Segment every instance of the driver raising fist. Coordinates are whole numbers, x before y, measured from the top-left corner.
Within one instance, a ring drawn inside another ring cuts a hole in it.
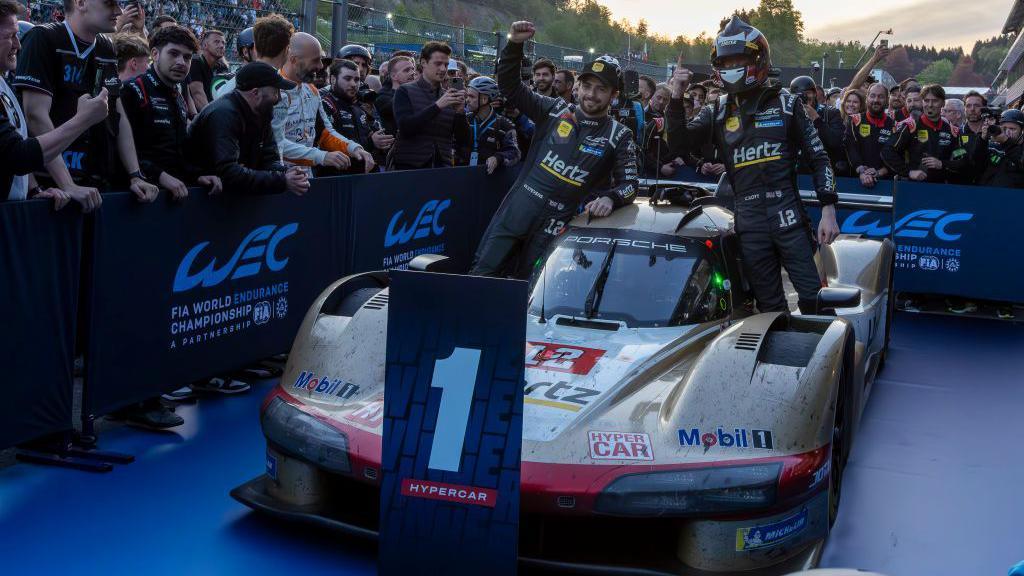
[[[479,246],[471,273],[478,275],[511,275],[518,278],[528,278],[551,241],[560,234],[581,206],[593,217],[606,217],[616,208],[632,203],[636,194],[638,176],[632,132],[608,115],[611,102],[620,92],[622,73],[615,58],[603,56],[585,65],[580,75],[579,105],[570,104],[561,99],[537,94],[521,83],[520,77],[524,43],[535,35],[533,23],[522,21],[512,24],[508,42],[502,51],[497,67],[498,86],[507,106],[520,110],[537,125],[522,171],[489,225]],[[518,258],[512,262],[511,255],[518,250]]]
[[[666,110],[668,141],[676,156],[712,143],[726,163],[726,175],[735,193],[735,218],[745,270],[761,312],[788,310],[781,280],[781,266],[785,267],[791,281],[798,293],[800,310],[805,314],[815,314],[817,296],[821,283],[814,259],[814,241],[796,184],[796,158],[800,150],[813,168],[814,185],[823,211],[817,234],[818,243],[831,243],[839,233],[835,215],[836,196],[833,172],[822,142],[795,95],[782,93],[778,86],[769,86],[770,55],[768,42],[758,30],[734,16],[715,40],[711,56],[715,76],[725,87],[726,95],[709,103],[687,124],[683,96],[690,82],[690,72],[679,65],[670,81],[672,98]]]

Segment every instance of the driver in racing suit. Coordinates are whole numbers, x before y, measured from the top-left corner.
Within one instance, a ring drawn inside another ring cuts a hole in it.
[[[531,22],[515,22],[497,65],[498,85],[507,105],[519,109],[537,125],[523,169],[489,225],[478,248],[471,274],[493,276],[505,273],[509,257],[518,248],[518,262],[510,268],[518,278],[527,278],[551,241],[560,234],[585,200],[585,211],[596,217],[607,216],[616,208],[632,203],[636,195],[638,174],[632,133],[628,128],[609,116],[610,103],[620,90],[621,74],[618,62],[606,55],[586,65],[581,74],[580,101],[578,105],[531,92],[520,80],[524,42],[533,37],[535,29]]]
[[[833,173],[823,144],[796,95],[785,93],[777,86],[767,85],[770,67],[769,43],[758,30],[734,16],[716,38],[711,55],[714,72],[724,85],[727,94],[705,105],[696,117],[687,123],[683,98],[687,90],[691,73],[679,64],[670,81],[672,98],[666,110],[669,147],[680,152],[698,150],[707,143],[715,146],[726,163],[726,174],[735,196],[735,218],[744,268],[760,311],[786,311],[787,305],[782,285],[780,265],[784,266],[798,294],[800,311],[805,314],[815,314],[817,295],[821,282],[814,258],[814,242],[796,182],[797,152],[802,151],[812,168],[815,189],[822,206],[822,214],[817,237],[819,243],[831,243],[839,233],[835,215],[836,194]]]

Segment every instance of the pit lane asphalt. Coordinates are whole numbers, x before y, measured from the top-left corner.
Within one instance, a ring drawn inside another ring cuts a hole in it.
[[[875,386],[846,472],[845,489],[839,518],[824,554],[823,566],[863,568],[894,576],[962,576],[966,574],[1001,574],[1024,557],[1019,525],[1024,509],[1024,425],[1024,326],[994,321],[898,314],[888,363]],[[0,572],[7,574],[134,574],[160,575],[309,574],[375,574],[375,549],[306,527],[281,524],[251,512],[228,496],[230,489],[262,472],[264,446],[258,419],[259,405],[273,382],[258,382],[250,393],[234,397],[211,397],[177,408],[187,423],[171,433],[152,433],[114,424],[102,426],[101,448],[135,454],[136,462],[103,475],[20,464],[0,457]]]

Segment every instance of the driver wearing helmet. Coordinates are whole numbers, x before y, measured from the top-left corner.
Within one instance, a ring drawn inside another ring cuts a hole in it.
[[[357,44],[349,44],[339,49],[336,54],[336,59],[350,60],[356,63],[359,68],[360,82],[365,82],[366,78],[369,73],[373,59],[368,49]]]
[[[515,107],[536,123],[535,134],[522,170],[485,232],[477,252],[471,274],[493,276],[508,274],[518,278],[529,278],[551,241],[564,232],[569,221],[582,209],[594,217],[605,217],[615,209],[632,203],[636,195],[638,178],[635,148],[631,131],[609,115],[610,105],[623,86],[621,68],[614,58],[603,56],[585,66],[580,76],[579,104],[570,104],[561,99],[536,94],[522,83],[521,74],[524,43],[535,35],[535,27],[531,22],[519,21],[512,25],[508,42],[502,51],[497,67],[498,84],[507,106]]]
[[[489,175],[500,166],[513,166],[520,160],[520,153],[517,143],[515,127],[510,120],[494,110],[491,103],[500,98],[499,86],[491,77],[479,76],[469,82],[466,93],[466,101],[467,109],[471,116],[469,123],[470,138],[459,152],[458,159],[459,164],[472,166],[485,165]]]
[[[814,260],[814,239],[799,195],[796,166],[797,157],[801,152],[812,168],[814,185],[823,212],[816,236],[818,242],[831,243],[839,233],[835,213],[837,198],[833,173],[824,145],[796,95],[785,93],[776,85],[769,85],[770,55],[768,42],[758,30],[735,15],[716,38],[711,55],[715,77],[725,88],[726,94],[704,106],[694,118],[687,123],[684,101],[691,73],[681,66],[677,67],[670,81],[672,98],[666,110],[669,146],[680,154],[696,151],[709,144],[717,149],[726,166],[725,179],[735,193],[735,218],[745,272],[761,311],[786,311],[787,307],[781,276],[783,266],[798,294],[800,310],[806,314],[815,312],[817,295],[822,283]]]

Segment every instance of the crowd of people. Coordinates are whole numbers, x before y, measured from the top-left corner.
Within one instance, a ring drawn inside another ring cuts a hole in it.
[[[687,170],[713,181],[741,167],[713,138],[672,138],[671,125],[688,124],[694,135],[710,129],[731,92],[721,76],[698,83],[680,66],[668,83],[623,72],[615,58],[603,57],[587,64],[579,75],[542,58],[532,63],[523,56],[521,42],[505,50],[495,78],[479,75],[452,57],[452,49],[443,42],[428,41],[418,53],[399,51],[375,69],[373,55],[363,46],[349,45],[329,56],[315,36],[295,30],[294,23],[276,13],[255,18],[255,11],[273,7],[272,0],[229,0],[252,23],[234,38],[238,69],[227,66],[227,32],[197,25],[202,19],[188,5],[150,0],[123,6],[107,0],[64,0],[61,20],[32,25],[16,0],[0,0],[0,157],[0,199],[51,198],[57,210],[74,201],[86,212],[100,208],[105,190],[131,190],[141,202],[153,202],[163,190],[182,202],[196,185],[214,194],[305,194],[313,177],[454,166],[483,166],[489,175],[538,156],[565,139],[562,125],[549,126],[555,116],[612,117],[612,123],[592,122],[595,142],[613,143],[608,163],[594,146],[570,150],[603,171],[611,187],[588,201],[585,209],[600,216],[633,199],[638,177],[677,178]],[[921,86],[911,77],[890,90],[868,74],[888,53],[880,47],[847,89],[825,92],[808,77],[795,78],[787,91],[802,109],[801,121],[816,129],[815,140],[798,152],[799,168],[834,188],[834,175],[856,177],[867,189],[892,176],[919,181],[1024,187],[1021,135],[1024,117],[1019,110],[993,111],[982,94],[970,93],[963,100],[947,99],[941,85]],[[525,243],[524,253],[534,258],[543,247],[515,229],[531,230],[545,217],[547,234],[556,235],[582,204],[575,190],[551,212],[512,214],[504,205],[478,252],[477,273],[496,273],[515,241]],[[125,412],[132,422],[158,429],[178,425],[182,420],[156,399]],[[167,398],[180,401],[198,389],[232,394],[249,389],[246,383],[225,374],[174,392]],[[754,114],[726,119],[725,132],[747,132],[784,125]],[[541,187],[525,173],[516,185],[536,195]],[[521,25],[510,38],[532,39],[532,25]],[[819,238],[827,243],[838,232],[830,227]],[[573,175],[554,174],[575,187]],[[146,11],[163,13],[147,22]],[[597,101],[608,107],[590,114]],[[560,198],[556,189],[543,197]]]

